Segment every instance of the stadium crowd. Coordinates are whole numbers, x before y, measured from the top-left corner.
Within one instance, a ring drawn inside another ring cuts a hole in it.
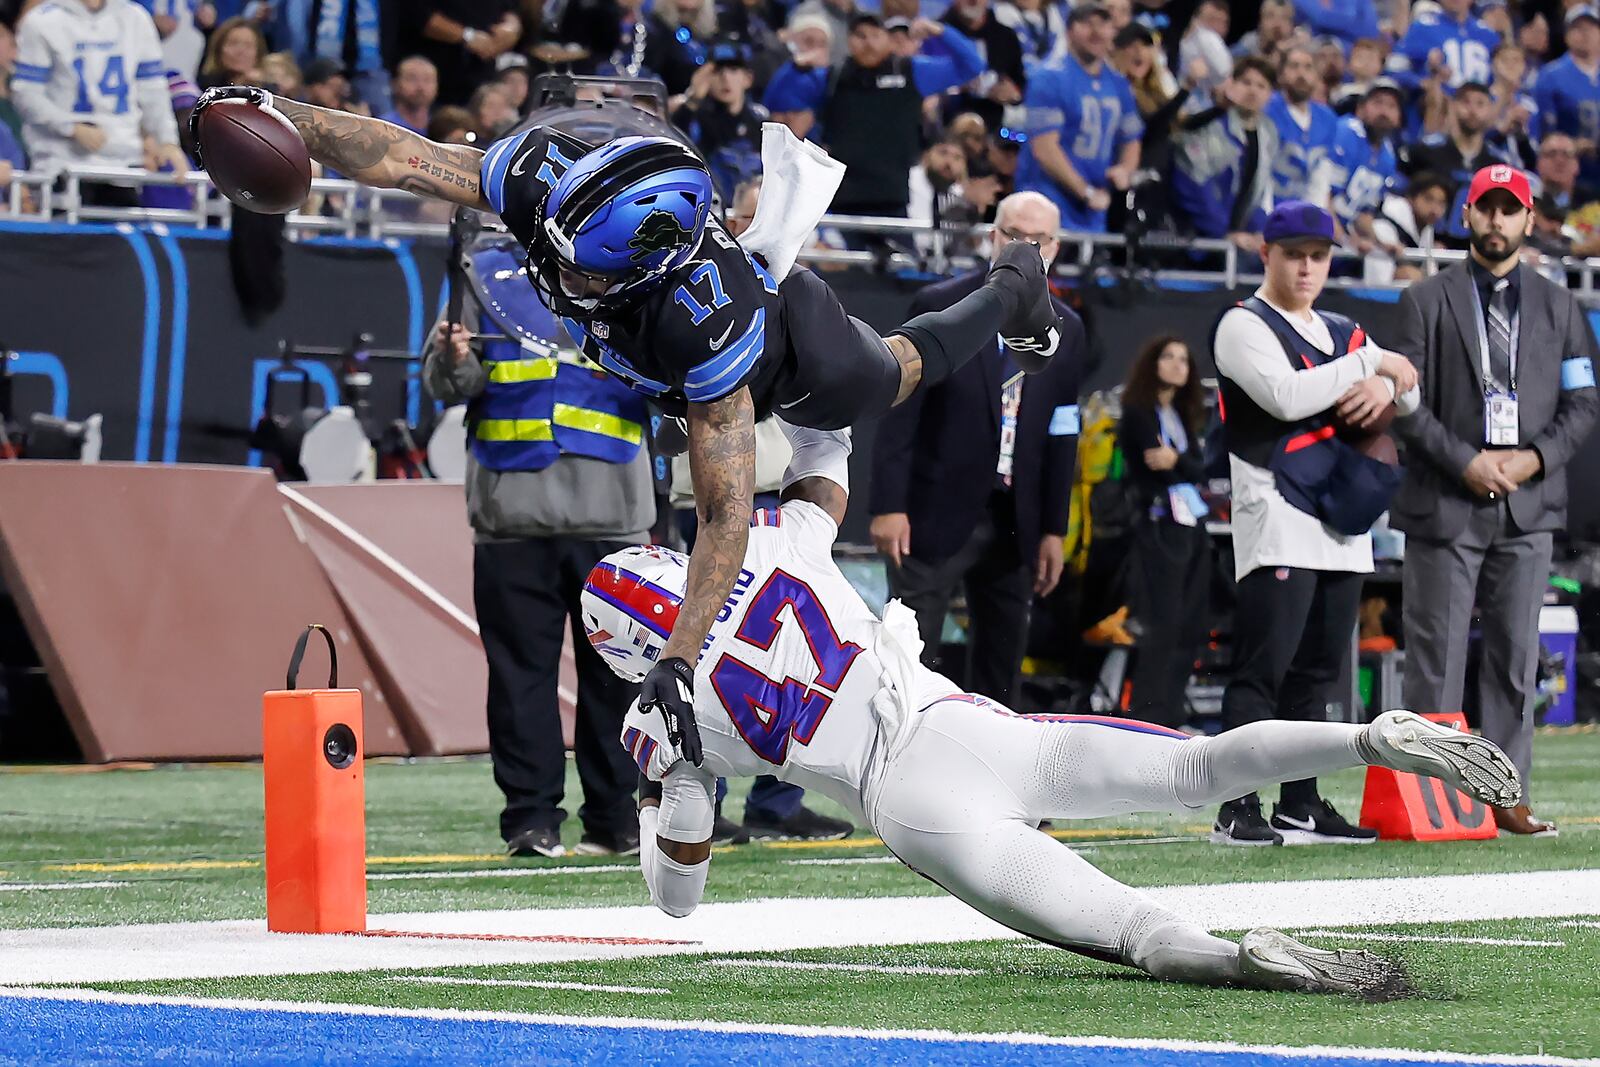
[[[840,0],[322,0],[9,0],[0,6],[0,186],[18,169],[78,164],[176,170],[192,155],[182,119],[203,87],[244,81],[320,104],[374,114],[441,140],[492,142],[528,109],[530,80],[546,70],[662,79],[673,119],[704,151],[725,197],[759,172],[759,124],[770,117],[821,143],[851,167],[835,209],[954,227],[992,219],[996,203],[1011,191],[1036,190],[1057,203],[1067,230],[1117,233],[1130,223],[1189,236],[1229,239],[1251,252],[1274,202],[1310,198],[1336,213],[1341,243],[1365,256],[1369,280],[1405,279],[1416,267],[1395,262],[1400,247],[1463,246],[1460,210],[1469,176],[1485,162],[1510,162],[1535,176],[1538,253],[1584,255],[1600,251],[1600,9],[1574,0],[1266,0],[1258,6],[1215,0],[953,0],[880,0],[875,9]],[[107,185],[91,194],[101,203],[134,203],[135,191]]]

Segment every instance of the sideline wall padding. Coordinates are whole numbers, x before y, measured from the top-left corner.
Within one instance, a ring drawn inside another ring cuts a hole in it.
[[[326,624],[339,640],[340,684],[364,691],[366,743],[371,754],[407,754],[406,743],[349,621],[308,547],[297,537],[271,474],[263,470],[212,466],[0,462],[0,566],[87,761],[249,758],[261,755],[261,693],[284,685],[285,668],[296,637],[309,621]],[[315,654],[301,672],[305,684],[325,684],[325,661]]]
[[[355,624],[414,754],[431,755],[483,752],[487,749],[486,714],[487,668],[477,634],[472,591],[473,542],[460,483],[393,481],[359,485],[285,485],[282,489],[330,581]],[[560,666],[560,709],[566,745],[571,746],[575,683],[569,635]]]

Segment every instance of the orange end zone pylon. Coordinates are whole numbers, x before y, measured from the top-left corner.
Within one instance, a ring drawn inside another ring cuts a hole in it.
[[[1498,831],[1490,810],[1478,801],[1450,788],[1439,780],[1379,767],[1368,767],[1360,821],[1362,826],[1378,830],[1381,838],[1388,840],[1440,841],[1496,838]],[[1466,732],[1466,717],[1458,712],[1423,714],[1424,718]]]
[[[286,690],[265,692],[263,701],[267,922],[270,931],[300,933],[357,933],[366,929],[366,894],[362,701],[360,689],[337,689],[337,660],[332,635],[322,626],[312,625],[299,637],[288,669]],[[296,676],[312,631],[323,632],[330,653],[330,677],[327,689],[296,689]]]

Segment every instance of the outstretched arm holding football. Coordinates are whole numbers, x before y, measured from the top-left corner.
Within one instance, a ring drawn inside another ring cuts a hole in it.
[[[480,188],[481,150],[467,146],[439,144],[390,122],[281,98],[254,86],[220,86],[207,91],[197,104],[190,120],[198,144],[199,119],[206,109],[222,100],[235,100],[275,110],[294,125],[314,159],[355,181],[372,187],[395,188],[486,211],[491,209]]]

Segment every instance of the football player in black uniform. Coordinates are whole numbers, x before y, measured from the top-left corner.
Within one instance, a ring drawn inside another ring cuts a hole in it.
[[[1039,248],[1017,241],[1004,248],[983,287],[944,311],[920,315],[885,337],[847,314],[828,286],[804,267],[776,280],[711,217],[712,181],[705,164],[691,149],[667,137],[624,137],[596,147],[560,131],[538,125],[481,149],[439,144],[387,122],[279,98],[255,87],[223,86],[208,91],[194,108],[193,129],[206,109],[225,99],[274,109],[297,128],[314,159],[363,184],[401,189],[498,214],[528,254],[528,276],[591,359],[687,423],[688,452],[702,528],[689,564],[688,592],[660,661],[643,682],[640,704],[658,706],[698,757],[691,704],[693,664],[738,575],[746,546],[754,483],[754,425],[770,412],[795,425],[829,431],[880,414],[923,384],[937,384],[999,334],[1023,371],[1041,370],[1060,342]]]

